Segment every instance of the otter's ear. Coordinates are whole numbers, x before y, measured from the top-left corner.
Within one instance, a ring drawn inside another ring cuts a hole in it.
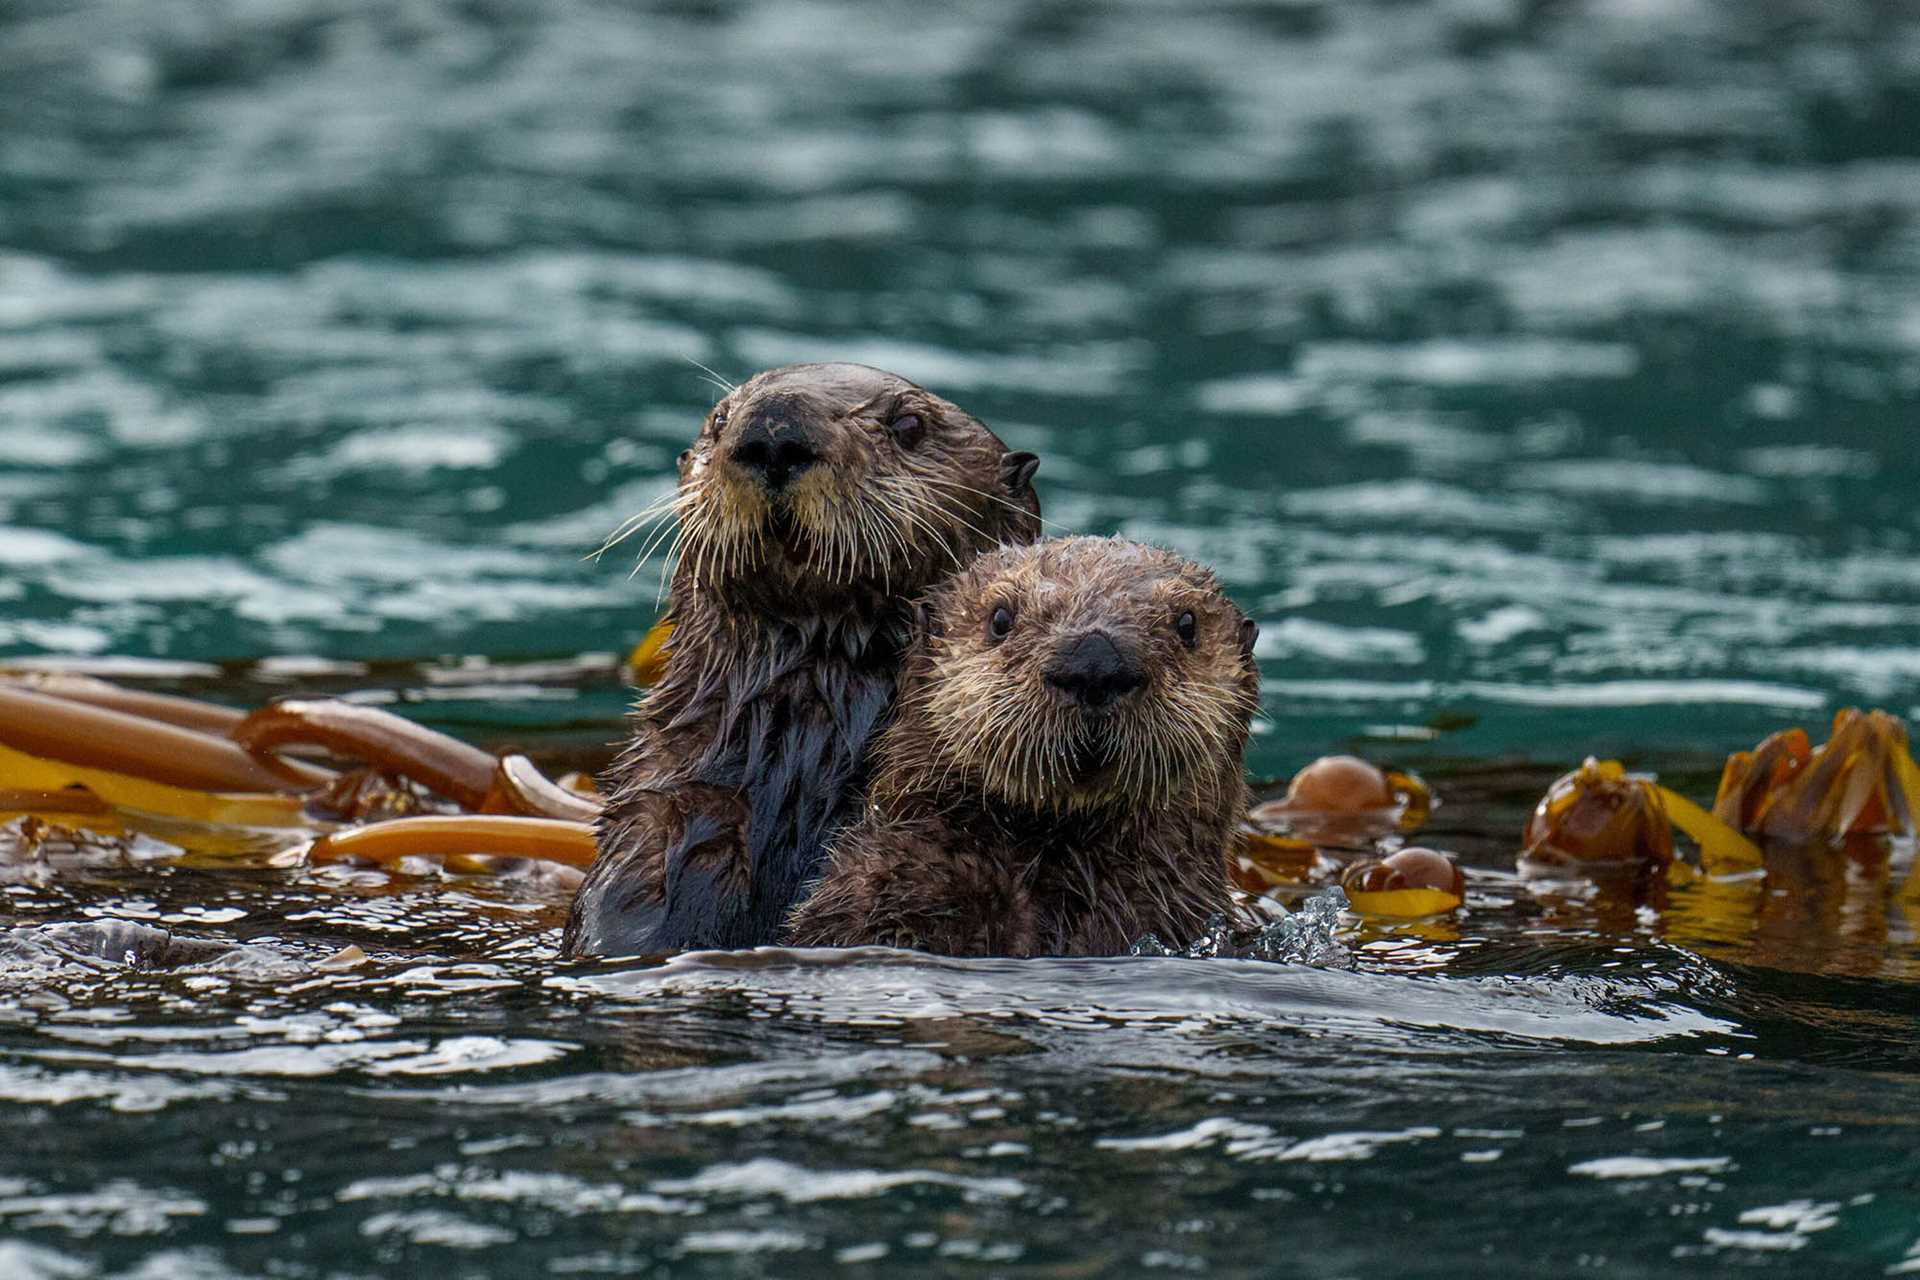
[[[930,637],[939,637],[944,635],[944,628],[934,613],[931,603],[922,600],[917,607],[918,629],[922,635]]]
[[[1040,463],[1039,457],[1031,452],[1009,452],[1001,459],[1001,479],[1003,487],[1010,493],[1018,495],[1028,488]]]
[[[1253,658],[1256,643],[1259,633],[1259,626],[1252,618],[1242,617],[1239,629],[1239,642],[1243,656],[1250,660]]]

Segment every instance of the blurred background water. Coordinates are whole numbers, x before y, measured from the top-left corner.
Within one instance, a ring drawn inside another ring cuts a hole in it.
[[[551,977],[552,889],[230,881],[148,867],[12,885],[11,918],[135,917],[266,948],[200,974],[129,974],[26,943],[2,1013],[0,1271],[42,1275],[366,1274],[403,1265],[449,1274],[794,1274],[835,1265],[1048,1276],[1149,1270],[1662,1274],[1764,1268],[1920,1269],[1912,922],[1842,874],[1816,902],[1674,910],[1533,896],[1503,877],[1525,800],[1588,751],[1667,763],[1702,790],[1720,753],[1857,703],[1919,717],[1920,13],[1897,0],[1283,3],[597,3],[494,0],[10,0],[0,7],[0,659],[77,660],[227,697],[326,684],[483,739],[604,744],[626,699],[610,663],[651,621],[658,580],[583,554],[662,489],[712,396],[696,360],[733,379],[789,359],[863,359],[926,383],[1038,454],[1046,514],[1065,529],[1149,537],[1211,562],[1261,624],[1267,715],[1249,767],[1271,777],[1338,747],[1453,772],[1452,842],[1476,867],[1474,910],[1458,928],[1365,940],[1353,987],[1273,967],[1157,961],[1122,994],[1110,966],[908,966],[775,959],[598,978]],[[277,973],[359,940],[376,974],[290,983]],[[1535,1000],[1557,1048],[1477,1003]],[[1523,770],[1494,795],[1476,761]],[[1410,996],[1400,969],[1448,975]]]

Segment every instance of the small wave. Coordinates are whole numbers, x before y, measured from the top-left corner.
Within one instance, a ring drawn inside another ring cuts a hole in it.
[[[1293,492],[1281,498],[1281,510],[1288,515],[1377,527],[1406,525],[1494,531],[1542,531],[1565,527],[1570,521],[1559,500],[1508,492],[1495,495],[1478,493],[1466,488],[1416,479],[1362,482]]]
[[[1412,1028],[1434,1038],[1623,1045],[1736,1033],[1737,1024],[1649,996],[1645,987],[1596,979],[1568,980],[1381,975],[1252,960],[1155,958],[1010,960],[941,958],[882,948],[806,951],[765,948],[748,952],[691,952],[656,967],[554,978],[573,990],[640,1004],[699,1002],[725,995],[781,1014],[845,1026],[901,1025],[955,1018],[985,1018],[1010,1033],[1019,1027],[1077,1034],[1113,1027],[1162,1028],[1204,1034],[1211,1028],[1247,1026],[1318,1030],[1401,1043]]]
[[[1759,505],[1769,500],[1771,488],[1758,479],[1673,463],[1614,461],[1586,458],[1561,462],[1530,464],[1512,469],[1508,477],[1518,490],[1541,489],[1586,498],[1603,495],[1639,503],[1693,503]]]
[[[1626,344],[1568,341],[1540,337],[1472,340],[1443,340],[1403,345],[1350,342],[1308,343],[1296,363],[1300,376],[1312,380],[1402,381],[1447,386],[1509,385],[1584,379],[1619,379],[1631,376],[1639,366],[1638,353]]]
[[[307,973],[309,965],[270,949],[180,936],[166,929],[124,920],[99,921],[19,927],[0,934],[0,972],[56,971],[78,967],[100,971],[127,970],[229,975],[263,979]]]

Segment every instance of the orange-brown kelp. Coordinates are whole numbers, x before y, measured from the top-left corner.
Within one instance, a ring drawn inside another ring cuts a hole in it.
[[[1717,873],[1754,869],[1762,865],[1761,852],[1740,834],[1703,809],[1645,775],[1629,774],[1619,762],[1587,759],[1581,767],[1555,781],[1529,818],[1523,837],[1523,862],[1536,866],[1593,872],[1665,870],[1675,863],[1673,830],[1677,827],[1699,844],[1703,869]]]
[[[332,777],[330,771],[271,755],[251,753],[231,740],[140,715],[45,694],[14,684],[0,684],[0,744],[29,755],[187,789],[217,792],[298,792],[324,783]]]
[[[1424,825],[1432,806],[1431,793],[1423,781],[1409,773],[1383,770],[1369,762],[1347,754],[1318,758],[1294,775],[1285,798],[1254,806],[1248,817],[1255,830],[1280,829],[1317,842],[1352,843],[1398,832],[1411,832]]]
[[[581,866],[582,832],[600,810],[591,789],[549,782],[524,755],[500,758],[381,710],[333,700],[283,701],[247,715],[211,704],[129,690],[86,677],[32,677],[0,680],[0,796],[20,812],[96,816],[110,805],[216,827],[301,825],[301,798],[323,810],[337,791],[392,791],[388,773],[411,779],[462,808],[511,818],[386,822],[363,827],[366,837],[338,835],[321,849],[392,861],[408,852],[453,855],[488,851]],[[367,761],[369,766],[342,774],[277,754],[290,746],[315,746],[340,759]],[[354,814],[381,806],[347,805]]]
[[[0,817],[22,814],[53,815],[106,816],[112,813],[111,806],[90,791],[76,787],[56,789],[18,788],[0,788]]]
[[[9,698],[0,713],[0,783],[22,802],[37,796],[21,810],[47,816],[79,812],[75,804],[134,810],[171,819],[227,827],[287,827],[301,824],[299,796],[336,781],[327,769],[272,757],[257,761],[226,739],[226,731],[242,719],[242,712],[213,703],[127,689],[91,677],[62,673],[0,674],[0,694],[13,691],[74,704],[64,708],[30,698]],[[95,826],[110,819],[88,818]]]
[[[294,744],[318,745],[334,755],[363,761],[416,782],[469,811],[543,817],[588,822],[600,812],[597,799],[563,788],[542,776],[526,757],[512,754],[500,760],[485,751],[381,709],[329,699],[280,701],[251,713],[233,732],[236,740],[256,752]]]
[[[1352,909],[1361,914],[1418,919],[1459,909],[1465,898],[1465,877],[1456,863],[1447,855],[1433,849],[1415,846],[1402,849],[1382,859],[1371,859],[1355,863],[1345,870],[1341,883]]]
[[[331,699],[276,701],[249,714],[233,731],[234,740],[257,754],[290,744],[316,745],[339,757],[365,761],[418,782],[466,809],[479,809],[490,793],[497,761],[489,753],[380,709]]]
[[[323,864],[349,857],[390,864],[406,857],[425,855],[464,860],[477,855],[511,856],[553,862],[583,870],[591,864],[595,853],[594,831],[589,824],[548,818],[489,815],[438,815],[396,819],[333,833],[315,842],[308,857],[313,864]]]
[[[1884,712],[1844,709],[1836,713],[1827,743],[1813,748],[1804,729],[1793,728],[1770,735],[1751,752],[1735,752],[1725,765],[1713,810],[1716,817],[1752,835],[1784,844],[1838,844],[1853,836],[1913,835],[1920,820],[1920,772],[1911,755],[1906,727],[1900,719]]]
[[[224,738],[242,721],[245,712],[223,705],[177,696],[130,689],[93,677],[66,673],[32,673],[0,677],[0,686],[11,685],[63,699],[98,706]]]
[[[499,760],[484,811],[561,819],[591,824],[602,809],[597,795],[586,794],[550,780],[524,755],[510,754]]]

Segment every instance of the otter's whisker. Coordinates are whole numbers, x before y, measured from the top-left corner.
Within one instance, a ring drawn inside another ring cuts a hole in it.
[[[937,512],[977,537],[984,546],[993,546],[996,542],[994,535],[974,524],[963,515],[956,508],[943,505],[934,506],[930,504],[929,509]]]
[[[1000,495],[976,488],[944,476],[923,476],[927,483],[980,497],[1004,507],[1015,513],[1036,519],[1043,528],[1064,533],[1068,532],[1063,525],[1036,515],[1025,508]]]
[[[685,530],[681,529],[675,535],[668,547],[666,558],[656,592],[656,610],[666,598],[671,588],[674,576],[685,535]]]
[[[648,540],[643,546],[628,576],[630,579],[638,574],[647,563],[664,538],[671,534],[677,535],[677,530],[684,526],[676,522],[663,524],[649,535]]]
[[[709,375],[710,379],[726,393],[730,394],[738,389],[736,384],[730,382],[711,368],[689,356],[683,354],[681,358],[694,367]]]
[[[916,508],[914,496],[898,491],[893,496],[900,500],[892,509],[899,519],[927,536],[940,550],[946,553],[956,569],[963,567],[963,563],[946,534],[934,526],[923,512]],[[904,546],[904,534],[900,536]]]
[[[676,512],[684,499],[684,495],[676,490],[665,495],[651,503],[640,511],[626,518],[603,542],[598,548],[586,555],[583,559],[597,559],[648,524],[668,514]]]

